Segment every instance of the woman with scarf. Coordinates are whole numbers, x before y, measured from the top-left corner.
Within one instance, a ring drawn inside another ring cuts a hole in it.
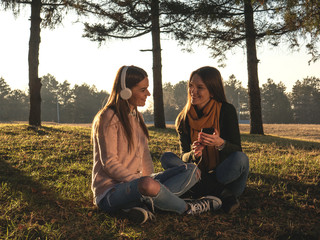
[[[192,73],[188,82],[188,98],[185,106],[176,119],[176,129],[179,136],[181,153],[183,162],[190,163],[195,163],[201,171],[201,180],[186,193],[183,197],[199,198],[208,194],[218,196],[222,201],[222,209],[229,214],[239,207],[239,202],[238,198],[244,191],[249,171],[249,164],[248,157],[242,152],[240,135],[236,111],[233,105],[229,104],[226,100],[222,79],[219,71],[215,68],[206,66],[198,69]],[[164,169],[180,165],[182,161],[176,156],[171,153],[166,153],[162,156]]]

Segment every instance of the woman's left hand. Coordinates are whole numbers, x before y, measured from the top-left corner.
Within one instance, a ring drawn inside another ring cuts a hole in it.
[[[192,145],[192,150],[194,154],[195,157],[198,158],[202,156],[202,151],[204,148],[204,147],[199,141],[195,141]]]
[[[203,132],[199,132],[198,138],[200,143],[205,146],[222,146],[220,145],[224,144],[224,140],[220,137],[219,132],[215,129],[214,133],[212,134],[208,134]]]

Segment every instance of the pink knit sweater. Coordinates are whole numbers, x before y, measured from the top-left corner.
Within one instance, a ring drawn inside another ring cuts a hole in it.
[[[132,128],[132,134],[134,146],[130,152],[128,149],[128,142],[124,132],[124,130],[118,118],[112,109],[108,109],[102,116],[98,132],[93,139],[93,154],[92,187],[95,205],[97,199],[100,200],[102,196],[107,190],[112,188],[116,183],[128,182],[133,180],[142,176],[148,176],[154,171],[153,164],[149,149],[148,147],[147,138],[141,128],[137,116],[128,115]]]

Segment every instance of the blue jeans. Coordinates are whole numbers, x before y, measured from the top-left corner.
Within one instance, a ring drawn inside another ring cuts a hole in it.
[[[245,189],[248,176],[249,172],[249,160],[246,154],[242,152],[238,151],[231,154],[221,163],[220,163],[216,169],[216,177],[219,183],[224,184],[228,190],[230,190],[233,195],[237,197],[241,195]]]
[[[214,192],[214,189],[210,189],[210,186],[214,187],[218,185],[208,181],[217,181],[231,191],[232,194],[238,197],[242,194],[245,188],[249,172],[249,162],[248,158],[245,153],[238,151],[232,153],[222,162],[218,166],[212,173],[202,173],[207,175],[195,185],[193,189],[197,187],[196,192],[199,192],[200,188],[200,195],[204,196]],[[184,162],[179,158],[172,155],[172,153],[164,153],[161,159],[161,164],[164,169],[169,169],[184,164]],[[196,197],[200,197],[198,193]],[[201,195],[202,188],[203,190]]]
[[[134,207],[141,207],[145,205],[154,207],[164,211],[169,211],[181,214],[187,210],[187,203],[179,197],[197,183],[199,179],[195,173],[198,168],[193,164],[186,164],[182,162],[182,164],[169,169],[163,172],[153,174],[150,176],[160,183],[160,190],[156,197],[152,197],[141,195],[138,189],[138,184],[140,179],[136,179],[130,182],[116,184],[98,203],[98,207],[103,210],[110,213],[115,212],[121,209],[126,209]]]

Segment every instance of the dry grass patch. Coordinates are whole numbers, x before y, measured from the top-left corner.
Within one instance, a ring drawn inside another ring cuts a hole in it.
[[[264,133],[267,135],[286,137],[294,139],[302,139],[310,141],[316,141],[320,142],[320,125],[314,124],[263,124],[264,129]],[[240,124],[240,129],[241,133],[249,133],[250,131],[250,125],[248,124]]]

